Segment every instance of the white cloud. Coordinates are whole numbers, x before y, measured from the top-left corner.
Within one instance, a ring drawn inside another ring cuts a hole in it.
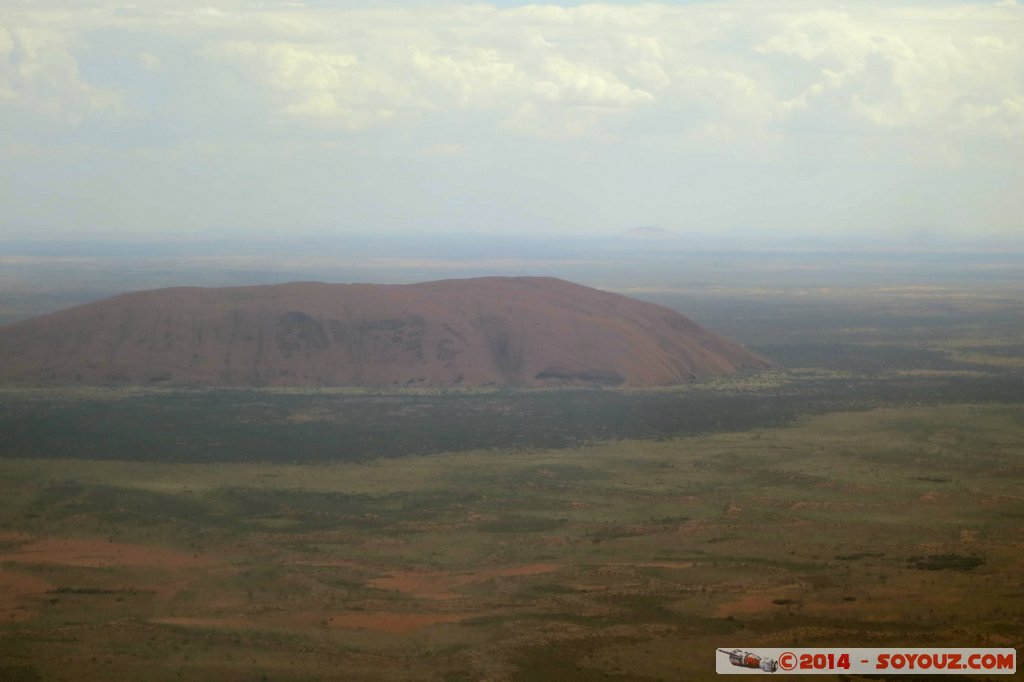
[[[467,150],[465,145],[449,143],[436,143],[427,146],[423,151],[423,154],[429,157],[446,158],[458,157],[464,155]]]
[[[543,76],[533,82],[533,90],[538,99],[551,103],[564,105],[616,109],[654,101],[653,95],[641,89],[628,86],[611,73],[587,64],[575,63],[561,56],[554,56],[546,59],[544,65]]]
[[[412,49],[410,57],[412,70],[418,80],[432,89],[437,100],[446,100],[454,106],[477,108],[489,108],[508,98],[514,92],[521,89],[524,75],[514,62],[504,57],[494,48],[474,47],[458,50],[454,53],[445,53],[419,48]]]
[[[78,63],[72,53],[65,35],[57,31],[20,26],[0,26],[0,104],[33,117],[41,116],[64,123],[77,123],[90,114],[120,111],[122,106],[121,94],[115,91],[96,87],[90,84],[82,77]]]
[[[754,49],[763,54],[788,56],[804,63],[803,91],[781,104],[780,115],[800,111],[834,121],[838,128],[851,121],[881,129],[910,128],[936,131],[964,131],[1001,136],[1024,136],[1024,128],[1003,118],[1001,124],[990,126],[978,112],[1001,108],[1006,100],[1024,92],[1024,47],[1021,40],[1024,23],[995,8],[960,9],[918,8],[903,10],[875,10],[856,15],[823,11],[785,15],[773,18],[779,26]],[[778,66],[779,73],[785,73],[785,64]]]
[[[442,112],[490,112],[495,130],[604,135],[612,124],[619,135],[629,128],[629,112],[687,110],[681,135],[710,126],[745,134],[779,125],[800,126],[813,119],[815,127],[944,128],[1006,137],[1022,135],[1014,104],[1024,93],[1024,18],[1015,4],[961,7],[864,3],[849,9],[820,9],[793,1],[737,6],[727,3],[688,5],[533,5],[502,10],[488,5],[321,8],[227,0],[221,3],[155,3],[130,10],[113,6],[87,13],[72,6],[35,17],[46,29],[30,29],[20,40],[30,63],[11,65],[12,32],[0,33],[0,96],[33,99],[37,108],[83,112],[111,105],[114,92],[90,86],[80,75],[70,41],[82,27],[104,28],[191,45],[207,61],[211,74],[236,67],[252,87],[263,88],[267,116],[294,116],[311,123],[358,131]],[[155,52],[145,51],[142,64],[153,71],[164,64]],[[46,50],[32,49],[40,39],[50,42]]]
[[[270,43],[233,41],[209,47],[203,53],[217,61],[239,66],[252,83],[267,88],[269,101],[276,113],[314,121],[320,124],[356,131],[393,120],[401,110],[411,111],[424,105],[415,98],[409,85],[396,78],[395,72],[365,62],[357,55],[337,48],[278,42]]]
[[[681,221],[733,226],[771,215],[780,224],[815,226],[835,219],[887,221],[919,210],[933,223],[952,215],[1018,229],[1024,205],[1001,190],[1006,178],[1024,173],[1024,16],[1019,2],[964,3],[874,0],[843,5],[790,0],[499,6],[483,4],[328,2],[301,4],[260,0],[153,0],[129,6],[115,0],[43,0],[0,5],[0,145],[45,150],[32,157],[42,169],[62,143],[108,163],[108,177],[138,179],[140,205],[174,181],[204,197],[215,220],[243,220],[225,198],[260,195],[266,203],[249,205],[248,219],[270,222],[293,198],[322,224],[398,225],[431,219],[434,223],[587,225],[611,220],[682,227]],[[93,173],[78,188],[82,197],[100,197],[101,175]],[[202,163],[187,163],[176,152],[215,148]],[[176,203],[165,208],[169,223],[178,216]],[[77,172],[54,162],[46,172]]]
[[[146,70],[153,72],[161,71],[163,68],[162,62],[158,56],[148,51],[144,51],[138,54],[139,61]]]

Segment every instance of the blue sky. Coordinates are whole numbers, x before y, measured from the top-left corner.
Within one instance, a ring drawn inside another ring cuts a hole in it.
[[[1020,238],[1024,202],[1024,8],[1018,2],[805,2],[790,0],[642,3],[479,4],[156,0],[77,2],[48,0],[0,4],[0,208],[6,235],[50,239],[189,238],[201,235],[326,236],[361,232],[429,235],[434,232],[606,235],[646,226],[682,235],[728,239],[820,238],[845,239]]]

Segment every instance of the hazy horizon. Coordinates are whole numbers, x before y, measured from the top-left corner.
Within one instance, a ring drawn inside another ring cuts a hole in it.
[[[930,288],[937,295],[976,290],[1016,292],[1024,290],[1024,270],[1020,269],[1021,252],[1013,249],[919,248],[876,245],[857,248],[724,248],[691,248],[686,239],[638,239],[626,237],[598,239],[443,235],[422,236],[418,239],[358,238],[349,237],[312,241],[205,240],[177,242],[49,241],[6,241],[0,251],[0,324],[131,291],[176,286],[234,286],[309,281],[397,284],[483,276],[550,276],[642,298],[680,294],[712,301],[722,295],[759,298],[800,296],[833,298],[841,292],[894,294]]]

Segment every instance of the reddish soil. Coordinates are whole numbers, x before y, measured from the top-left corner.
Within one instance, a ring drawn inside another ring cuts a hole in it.
[[[695,564],[692,562],[683,562],[663,561],[661,562],[650,562],[631,564],[632,566],[639,567],[659,568],[679,570],[692,568]]]
[[[86,539],[62,538],[44,538],[25,543],[13,550],[0,554],[0,563],[7,562],[26,564],[46,564],[87,567],[154,567],[174,569],[211,566],[220,563],[210,559],[164,548]]]
[[[0,569],[0,625],[19,622],[32,618],[37,614],[30,606],[31,598],[44,594],[55,588],[53,584],[41,579],[30,575],[4,569]]]
[[[716,617],[743,616],[758,614],[770,611],[779,608],[773,602],[776,596],[756,595],[746,595],[738,599],[719,605],[715,610]]]
[[[698,378],[769,365],[763,359],[667,308],[552,278],[489,278],[448,280],[409,285],[380,285],[308,283],[212,289],[176,288],[133,293],[0,327],[0,382],[39,384],[186,384],[256,386],[445,386],[672,385]],[[296,420],[317,419],[319,415],[296,415]]]
[[[553,572],[559,569],[561,565],[546,563],[537,563],[501,568],[491,569],[482,571],[476,574],[487,577],[511,577],[543,574]]]
[[[452,590],[457,584],[452,574],[443,572],[428,572],[403,571],[390,573],[387,577],[377,578],[368,581],[368,586],[379,589],[403,592],[419,598],[440,600],[457,598],[459,595]]]
[[[485,569],[469,573],[412,571],[391,572],[388,576],[370,580],[367,584],[374,588],[403,592],[418,598],[440,600],[456,598],[460,595],[456,591],[458,587],[497,578],[529,576],[553,572],[561,567],[556,564],[539,563],[516,566]]]
[[[159,617],[150,619],[152,623],[192,627],[226,629],[250,629],[256,627],[256,623],[246,618],[189,617]]]
[[[9,542],[26,542],[34,538],[32,536],[26,533],[15,531],[0,531],[0,542],[8,543]]]
[[[385,633],[402,634],[412,632],[436,624],[460,622],[477,614],[467,613],[408,613],[386,612],[362,612],[340,614],[306,613],[292,617],[276,617],[254,619],[235,617],[177,616],[151,618],[150,622],[158,624],[200,628],[236,630],[273,629],[291,630],[297,627],[308,627],[315,624],[337,629],[359,629]]]
[[[409,633],[434,624],[461,622],[475,614],[465,613],[407,613],[368,612],[364,613],[350,613],[331,616],[326,619],[328,627],[347,629],[362,629],[395,634]]]

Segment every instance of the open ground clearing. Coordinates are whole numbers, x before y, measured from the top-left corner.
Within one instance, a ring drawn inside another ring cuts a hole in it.
[[[850,646],[939,645],[1013,646],[1023,632],[1024,499],[1019,490],[1024,471],[1024,407],[1016,405],[947,405],[837,413],[803,419],[791,426],[649,442],[625,441],[568,450],[468,452],[340,464],[169,464],[1,459],[0,584],[0,671],[27,679],[306,679],[317,676],[386,679],[710,679],[714,647],[846,644]]]

